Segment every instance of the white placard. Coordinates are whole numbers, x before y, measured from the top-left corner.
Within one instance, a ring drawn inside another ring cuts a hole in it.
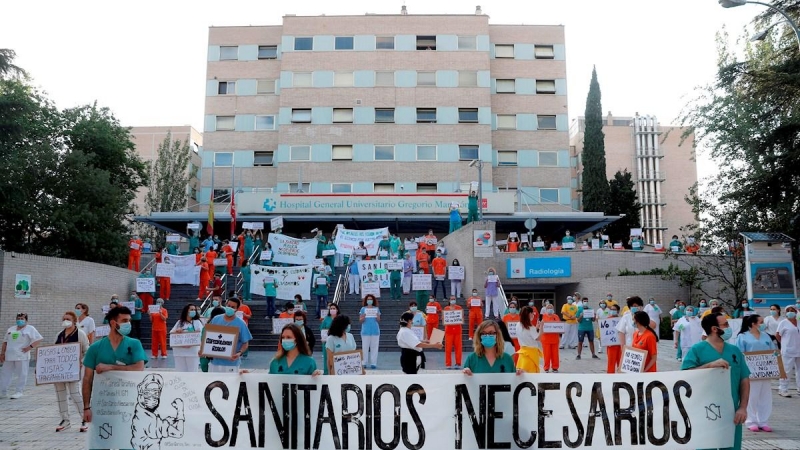
[[[361,295],[364,296],[371,294],[377,298],[380,298],[380,286],[378,282],[367,282],[362,284],[361,291]]]
[[[412,274],[412,290],[416,291],[421,290],[425,290],[430,291],[432,288],[432,278],[431,274]]]
[[[541,241],[535,241],[532,243],[532,247],[537,248],[544,248],[545,246],[545,242]]]
[[[343,375],[359,375],[363,374],[362,358],[362,354],[361,350],[350,351],[352,352],[334,353],[333,356],[333,371],[332,375],[342,376]]]
[[[575,243],[573,242],[565,242],[562,244],[562,248],[565,249],[574,249],[575,247]]]
[[[784,368],[781,356],[778,351],[774,351],[766,350],[768,351],[744,352],[745,360],[751,373],[750,379],[761,380],[773,380],[786,378],[786,374]]]
[[[356,256],[366,256],[367,253],[367,249],[361,248],[357,248],[353,250],[353,254]]]
[[[415,242],[406,241],[404,244],[405,249],[408,250],[414,250],[418,249],[418,244]]]
[[[120,305],[128,308],[133,313],[135,313],[135,308],[136,310],[135,303],[136,302],[127,301],[125,302],[120,302]]]
[[[509,334],[512,339],[517,339],[518,337],[518,331],[520,324],[520,322],[507,322],[506,324]]]
[[[517,232],[511,232],[508,234],[508,238],[514,238],[518,237],[518,236]]]
[[[162,308],[159,304],[148,305],[148,310],[149,314],[160,314]]]
[[[426,327],[420,326],[412,326],[411,329],[412,331],[415,335],[420,341],[424,340],[425,328]]]
[[[272,335],[279,335],[281,332],[284,326],[295,323],[293,318],[272,318]]]
[[[244,222],[242,226],[243,229],[256,230],[263,230],[264,228],[264,222]]]
[[[188,347],[199,346],[201,343],[202,332],[196,332],[170,333],[170,347],[174,348],[179,347]]]
[[[452,310],[442,309],[443,323],[446,325],[459,325],[463,324],[463,310],[461,309],[456,310]]]
[[[143,292],[150,293],[155,292],[156,288],[156,283],[155,278],[151,277],[141,277],[136,279],[136,292]]]
[[[270,219],[270,227],[273,232],[277,231],[283,228],[283,219],[282,215],[277,217],[273,218]]]
[[[163,263],[157,263],[156,266],[156,277],[162,277],[173,278],[175,271],[175,265],[171,264]]]
[[[438,314],[438,310],[437,310],[436,306],[426,306],[426,314]]]
[[[451,280],[464,280],[465,274],[465,270],[464,266],[448,266],[448,278]]]
[[[375,307],[366,307],[364,311],[364,314],[365,318],[377,318],[378,314],[379,308]]]
[[[647,352],[648,351],[625,346],[623,348],[619,370],[621,373],[644,373],[645,364],[647,357]]]
[[[140,249],[140,245],[137,243],[134,242],[130,243],[130,249],[134,250],[138,250]]]
[[[606,242],[610,241],[609,240],[609,235],[601,235],[601,239]]]
[[[330,256],[334,256],[336,252],[335,251],[334,249],[331,249],[327,250],[323,250],[322,252],[322,256],[325,257]]]
[[[215,258],[213,261],[213,265],[216,266],[227,266],[227,258]]]
[[[595,316],[595,311],[592,309],[584,309],[583,312],[582,317],[586,319],[593,319]]]
[[[678,246],[670,246],[670,250],[673,252],[677,252],[676,253],[680,251],[680,247]]]
[[[507,245],[508,241],[506,240],[496,240],[495,243],[498,247],[499,246]]]
[[[201,224],[199,223],[191,223],[187,224],[187,229],[192,230],[198,230],[201,228]]]
[[[591,245],[592,249],[596,249],[600,248],[600,240],[598,239],[592,239],[591,241]]]
[[[203,337],[201,342],[200,355],[213,358],[231,359],[236,350],[239,333],[239,327],[209,324],[204,328]]]
[[[110,325],[106,324],[102,325],[98,325],[95,329],[95,338],[98,338],[108,336],[110,332]]]
[[[642,248],[642,246],[641,241],[637,240],[633,240],[631,244],[633,249],[638,249]]]
[[[743,311],[742,314],[743,317],[747,317],[748,316],[757,314],[757,312],[755,311]]]
[[[600,319],[598,322],[600,338],[600,342],[602,346],[612,346],[619,345],[617,326],[620,320],[619,317],[612,318]]]
[[[321,258],[314,258],[312,262],[312,266],[317,267],[322,267],[326,264],[324,264],[324,260]]]
[[[490,275],[487,277],[487,281],[491,283],[494,283],[499,282],[499,276],[497,275]]]
[[[320,329],[320,341],[324,343],[327,339],[328,337],[329,329]]]
[[[389,254],[387,250],[379,250],[378,255],[381,258],[387,258]]]
[[[566,322],[543,322],[542,329],[542,333],[551,333],[562,334],[566,332]]]
[[[472,298],[470,301],[470,306],[473,307],[481,307],[482,299],[478,298]]]
[[[385,265],[386,269],[389,270],[403,270],[403,263],[402,261],[399,261],[395,262],[390,262]]]
[[[315,282],[317,286],[327,285],[328,283],[327,277],[321,276],[316,278]]]
[[[272,251],[266,250],[264,251],[262,251],[260,255],[260,260],[267,261],[272,259]]]
[[[65,382],[81,381],[81,345],[78,341],[74,343],[42,346],[36,348],[35,385]]]
[[[166,237],[166,242],[180,242],[181,240],[181,236],[178,234],[168,234]]]
[[[240,318],[240,319],[244,320],[244,312],[240,310],[237,310],[235,313],[236,317]]]
[[[614,245],[613,243],[613,248],[616,249],[623,249],[623,245],[620,243],[615,243]]]
[[[642,228],[631,228],[630,231],[630,236],[641,236],[642,234]]]

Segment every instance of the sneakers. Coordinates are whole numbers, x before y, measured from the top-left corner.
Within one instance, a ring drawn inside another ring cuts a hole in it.
[[[773,431],[772,428],[767,425],[760,427],[761,431],[767,432],[771,432]]]
[[[559,372],[558,369],[552,369],[552,373],[557,373]]]
[[[759,432],[761,431],[758,426],[757,426],[754,425],[747,428],[752,432]]]
[[[576,360],[580,360],[581,359],[581,355],[577,355],[576,358]]]
[[[594,359],[601,359],[595,354],[593,354],[592,357]]]
[[[71,424],[69,420],[62,420],[58,426],[56,428],[55,432],[60,432],[70,428]]]
[[[377,366],[376,365],[372,365],[369,367],[373,370],[377,369]]]
[[[601,354],[603,353],[603,349],[601,347],[599,350],[598,348],[598,353],[602,353]]]
[[[159,358],[162,359],[167,359],[167,356],[165,355],[163,355]]]
[[[790,398],[791,398],[791,394],[787,391],[779,391],[779,393],[778,394],[783,397]]]
[[[10,396],[10,399],[18,399],[24,396],[22,392],[18,392]]]

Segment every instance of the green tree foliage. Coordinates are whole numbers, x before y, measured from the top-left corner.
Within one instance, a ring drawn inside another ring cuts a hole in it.
[[[638,200],[635,184],[632,178],[632,174],[626,170],[623,172],[617,171],[613,179],[608,181],[610,192],[608,205],[605,213],[611,215],[620,215],[624,213],[625,217],[609,225],[605,229],[605,234],[609,234],[610,242],[617,242],[621,240],[627,243],[631,228],[641,228],[640,211],[642,207]]]
[[[602,130],[603,123],[600,87],[597,78],[596,69],[593,69],[591,81],[586,103],[585,116],[585,126],[582,159],[583,168],[582,177],[582,199],[584,211],[601,212],[606,212],[609,205],[610,192],[606,172],[606,166],[604,142],[604,134]]]
[[[23,78],[27,76],[27,73],[21,68],[13,64],[12,62],[16,55],[14,51],[10,49],[0,49],[0,78],[11,77]]]

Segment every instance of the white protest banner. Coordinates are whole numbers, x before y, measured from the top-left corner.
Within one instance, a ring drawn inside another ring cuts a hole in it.
[[[359,375],[363,374],[362,357],[361,349],[353,351],[333,354],[333,375]]]
[[[197,264],[195,255],[186,255],[182,256],[176,255],[167,255],[164,262],[175,266],[173,276],[170,277],[171,284],[187,284],[197,286],[199,286],[199,282],[200,268]]]
[[[205,326],[203,333],[203,337],[200,344],[200,355],[213,358],[231,359],[236,351],[239,332],[239,328],[237,327],[210,324]]]
[[[166,242],[180,242],[181,240],[181,236],[178,234],[169,234],[167,235],[166,236]]]
[[[592,309],[584,309],[583,312],[582,317],[588,319],[593,319],[595,316],[595,311]]]
[[[512,339],[514,339],[518,338],[518,330],[520,326],[520,322],[507,322],[506,324],[509,334]]]
[[[272,233],[268,237],[268,242],[271,246],[273,254],[273,262],[300,265],[311,264],[316,257],[317,239],[297,239],[282,234]]]
[[[288,318],[272,318],[272,334],[276,335],[280,334],[284,326],[294,323],[294,317]]]
[[[341,228],[337,233],[334,242],[337,253],[348,255],[359,246],[359,242],[363,241],[368,254],[371,256],[376,256],[378,249],[378,245],[381,239],[384,235],[388,235],[388,227],[383,228],[364,230],[356,230]]]
[[[376,297],[376,298],[380,298],[380,287],[378,282],[363,282],[361,288],[361,296],[372,295]]]
[[[770,350],[763,351],[745,352],[744,354],[746,363],[751,372],[750,379],[761,380],[770,380],[786,378],[783,362],[779,352]]]
[[[448,278],[451,280],[463,280],[465,276],[465,270],[464,266],[448,266]]]
[[[425,327],[421,326],[412,326],[411,329],[415,336],[421,341],[425,339]]]
[[[136,292],[143,292],[150,293],[155,292],[156,288],[155,283],[156,285],[155,278],[151,277],[141,277],[136,279]]]
[[[542,333],[553,333],[562,334],[566,332],[566,322],[543,322],[542,329]]]
[[[156,304],[154,304],[148,306],[148,313],[151,314],[159,314],[161,311],[161,306]]]
[[[187,347],[198,346],[201,344],[201,340],[202,332],[186,332],[182,333],[170,333],[170,347]]]
[[[639,374],[645,372],[645,364],[648,351],[625,346],[623,347],[620,365],[619,372],[624,373],[630,373]]]
[[[378,317],[379,308],[375,307],[371,308],[367,307],[368,308],[364,308],[364,316],[367,318],[374,318]]]
[[[156,266],[156,277],[165,277],[172,278],[175,273],[175,265],[171,264],[163,263],[157,263]]]
[[[270,227],[272,232],[274,232],[282,229],[283,227],[283,219],[282,215],[277,217],[273,218],[270,219]]]
[[[263,230],[264,228],[264,222],[244,222],[242,227],[243,229],[256,230]]]
[[[386,289],[390,288],[390,270],[389,265],[393,263],[391,260],[361,260],[357,262],[358,266],[359,275],[364,283],[372,273],[374,279],[377,281],[382,289]],[[401,283],[404,276],[401,271],[400,276]],[[399,262],[400,265],[402,270],[402,262]]]
[[[42,346],[36,348],[35,385],[63,382],[81,381],[81,345],[78,341],[74,343]]]
[[[432,274],[412,274],[412,290],[425,290],[430,291],[432,288]]]
[[[619,345],[617,326],[621,318],[612,318],[600,319],[598,322],[600,338],[600,342],[602,346],[608,346]]]
[[[494,447],[512,449],[530,448],[633,449],[725,448],[733,446],[734,412],[728,373],[722,369],[713,369],[637,374],[477,374],[468,378],[461,373],[408,375],[400,374],[361,375],[361,365],[352,360],[349,365],[339,364],[343,371],[352,371],[356,374],[313,378],[308,375],[265,375],[261,373],[203,373],[110,371],[94,375],[92,401],[93,417],[85,448],[132,448],[131,440],[154,443],[165,449],[181,446],[197,448],[311,448],[328,449],[395,448],[424,450],[473,449]],[[131,417],[151,417],[144,408],[136,386],[155,377],[158,381],[159,419],[170,424],[170,433],[150,438],[143,429],[131,426]]]
[[[313,269],[311,265],[288,267],[264,266],[253,264],[251,267],[251,284],[250,289],[252,294],[264,295],[264,282],[267,278],[271,278],[277,281],[276,298],[286,300],[291,300],[298,294],[305,298],[308,298],[311,286]]]
[[[104,325],[98,325],[95,329],[95,338],[98,338],[108,336],[110,332],[110,325],[106,324]]]
[[[128,301],[126,302],[120,302],[120,305],[126,307],[133,312],[136,308],[135,307],[135,302]]]
[[[444,325],[459,325],[463,324],[463,309],[454,310],[450,310],[444,309],[442,311]]]
[[[336,252],[334,249],[330,249],[328,250],[323,250],[322,252],[322,256],[325,257],[330,256],[334,256]]]

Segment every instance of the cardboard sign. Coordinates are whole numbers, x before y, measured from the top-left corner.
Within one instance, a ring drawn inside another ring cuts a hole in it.
[[[473,307],[481,307],[482,299],[478,298],[472,298],[470,301],[470,306]]]
[[[443,316],[443,323],[446,325],[459,325],[463,324],[463,310],[459,309],[459,310],[442,310]]]
[[[376,297],[376,298],[380,298],[380,284],[377,282],[366,282],[362,284],[361,291],[361,295],[365,297],[370,294]]]
[[[155,285],[156,283],[155,278],[149,277],[142,277],[136,279],[136,292],[143,292],[150,293],[155,292]]]
[[[271,231],[275,231],[279,230],[283,228],[283,216],[279,216],[274,218],[270,219],[270,225]]]
[[[42,346],[36,348],[36,357],[35,380],[36,385],[47,384],[62,382],[81,381],[81,345],[79,341],[74,343]]]
[[[203,338],[200,345],[200,356],[227,359],[232,359],[236,351],[239,334],[239,328],[237,327],[209,324],[204,329],[203,334]]]
[[[156,277],[162,277],[173,278],[175,271],[175,265],[166,263],[157,263],[156,266]]]
[[[600,319],[598,322],[600,338],[600,342],[602,346],[612,346],[619,345],[617,326],[620,320],[619,317],[612,318]]]
[[[432,278],[431,274],[412,274],[412,290],[416,291],[420,290],[424,290],[429,291],[432,289]]]
[[[584,309],[583,312],[583,318],[589,319],[593,319],[595,316],[595,311],[592,309]]]
[[[497,275],[491,275],[487,276],[487,281],[491,283],[495,283],[499,282],[499,276]]]
[[[366,307],[364,313],[365,318],[377,318],[379,309],[376,307]]]
[[[465,274],[465,270],[464,266],[448,266],[448,278],[451,280],[464,280]]]
[[[438,314],[437,308],[434,306],[427,306],[426,309],[426,314]]]
[[[520,322],[507,322],[506,324],[509,334],[512,339],[517,339],[518,337],[518,330],[520,326]]]
[[[159,314],[161,311],[161,306],[157,304],[152,304],[154,305],[149,305],[148,310],[149,314]]]
[[[227,266],[227,258],[217,258],[213,260],[213,265],[216,266]]]
[[[272,334],[277,335],[281,334],[283,327],[290,324],[294,323],[294,318],[272,318]]]
[[[562,334],[566,332],[566,322],[543,322],[542,329],[542,333],[551,333]]]
[[[433,328],[429,337],[429,343],[443,342],[445,337],[445,332],[442,330],[438,328]]]
[[[198,346],[201,344],[202,332],[185,332],[181,333],[170,333],[170,347],[176,348],[177,347],[189,347]]]
[[[244,222],[242,226],[243,229],[256,230],[263,230],[264,228],[264,222]]]
[[[395,262],[390,262],[386,264],[387,271],[388,270],[403,270],[403,263],[402,261],[399,261]]]
[[[783,362],[780,355],[777,351],[769,350],[763,351],[745,352],[744,354],[747,365],[751,372],[750,379],[761,380],[770,380],[786,378]]]
[[[271,260],[272,258],[272,251],[266,250],[264,251],[262,251],[260,255],[260,260]]]
[[[333,354],[333,374],[338,375],[362,375],[364,372],[362,364],[362,350],[355,350],[353,351]]]
[[[329,250],[324,250],[322,251],[322,255],[323,257],[330,256],[334,256],[335,254],[335,250],[331,249]]]
[[[645,364],[648,351],[625,346],[623,350],[619,370],[622,373],[644,373]]]
[[[108,336],[110,332],[110,325],[106,324],[104,325],[98,325],[95,329],[95,338],[98,338]]]

